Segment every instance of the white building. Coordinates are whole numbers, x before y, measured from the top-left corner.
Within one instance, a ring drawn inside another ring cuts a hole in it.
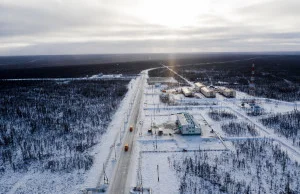
[[[177,115],[177,119],[176,123],[179,130],[180,130],[181,134],[186,135],[192,135],[201,134],[201,129],[198,123],[196,123],[192,115],[191,115],[187,113],[178,113]]]
[[[220,87],[219,90],[220,93],[222,94],[226,97],[236,97],[236,91],[235,90],[223,87]]]
[[[201,88],[204,87],[205,87],[205,85],[199,82],[197,82],[196,84],[195,82],[195,87],[196,91],[200,92]]]
[[[192,97],[193,95],[190,89],[186,87],[183,87],[182,90],[183,95],[187,97]]]
[[[216,96],[216,94],[214,90],[210,89],[207,87],[202,87],[201,89],[201,93],[206,97],[211,98],[215,98]]]

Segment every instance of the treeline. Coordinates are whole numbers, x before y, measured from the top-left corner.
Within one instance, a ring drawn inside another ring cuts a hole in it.
[[[185,80],[184,80],[176,74],[168,69],[167,68],[164,68],[160,69],[156,69],[149,71],[149,77],[172,77],[177,80],[180,84],[182,86],[186,85],[187,86],[188,86]]]
[[[209,114],[210,118],[216,121],[219,121],[227,119],[236,119],[237,117],[237,116],[230,112],[223,110],[211,110],[210,112],[209,110],[208,116]]]
[[[292,140],[294,145],[296,145],[300,147],[300,113],[298,110],[294,110],[294,111],[286,113],[279,113],[271,115],[270,117],[261,119],[262,124],[273,129],[274,129],[275,132],[280,134],[287,138]]]
[[[90,81],[76,81],[66,82],[44,81],[4,81],[0,82],[0,156],[0,169],[4,170],[9,167],[16,171],[19,170],[27,170],[35,162],[41,170],[48,169],[54,171],[58,171],[62,170],[69,171],[76,169],[89,169],[94,159],[88,154],[87,150],[96,144],[101,140],[101,135],[105,132],[113,114],[117,108],[122,98],[127,91],[127,87],[128,81]]]
[[[169,158],[171,166],[175,171],[180,181],[179,193],[192,193],[196,194],[205,193],[245,193],[249,194],[266,193],[272,193],[276,194],[287,193],[300,193],[300,169],[298,163],[292,161],[285,152],[282,151],[280,147],[271,141],[273,140],[265,139],[263,140],[245,140],[232,143],[237,150],[234,152],[224,152],[220,154],[216,153],[202,152],[198,152],[191,156],[187,156],[184,160],[171,159]]]
[[[240,123],[234,122],[229,122],[229,123],[221,125],[221,128],[227,135],[232,136],[258,136],[259,134],[257,130],[256,130],[254,125],[251,125],[247,123],[243,122],[238,122]]]
[[[300,101],[300,90],[299,83],[300,85],[299,72],[299,57],[297,58],[296,62],[283,56],[282,58],[286,58],[285,64],[284,66],[278,66],[270,63],[269,59],[260,62],[256,61],[255,83],[256,87],[255,96],[269,98],[286,101]],[[218,81],[225,82],[226,87],[232,88],[249,94],[249,86],[252,62],[248,63],[242,62],[238,62],[234,63],[227,63],[208,65],[176,67],[176,72],[194,82],[200,81],[207,85],[211,84],[218,86],[223,84]],[[272,61],[272,63],[276,63],[276,61]]]
[[[256,84],[255,92],[255,96],[260,97],[275,99],[285,101],[289,101],[291,102],[300,100],[300,91],[299,86],[295,85],[291,85],[286,83],[284,83],[284,81],[273,82],[273,83],[268,80],[269,79],[264,79],[261,84]],[[231,85],[230,87],[249,94],[249,86],[247,85]],[[269,83],[267,84],[264,83]]]

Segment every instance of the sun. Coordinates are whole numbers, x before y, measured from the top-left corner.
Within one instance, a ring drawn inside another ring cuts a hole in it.
[[[140,4],[139,13],[140,17],[147,22],[151,24],[155,24],[165,26],[171,28],[180,28],[185,26],[189,26],[196,25],[198,16],[208,11],[208,5],[209,1],[205,0],[145,0]]]

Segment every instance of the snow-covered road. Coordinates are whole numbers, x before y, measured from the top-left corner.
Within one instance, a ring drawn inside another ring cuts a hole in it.
[[[114,171],[112,180],[109,187],[109,191],[108,192],[112,194],[119,193],[129,193],[129,189],[130,189],[127,184],[127,179],[130,166],[131,156],[132,158],[133,149],[134,137],[137,131],[137,127],[138,123],[137,123],[140,110],[140,105],[143,92],[143,88],[145,81],[145,76],[143,72],[140,78],[139,77],[139,82],[137,85],[138,89],[134,99],[133,102],[132,108],[130,112],[130,116],[128,122],[129,125],[133,127],[134,131],[132,132],[131,132],[127,129],[125,132],[125,140],[123,141],[123,145],[126,144],[130,145],[129,146],[129,150],[127,152],[123,151],[121,151],[116,167]],[[121,146],[122,149],[125,146]]]

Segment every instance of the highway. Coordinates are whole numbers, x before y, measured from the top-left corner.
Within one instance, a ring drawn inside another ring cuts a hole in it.
[[[128,127],[125,133],[125,138],[123,142],[122,149],[116,168],[114,172],[113,177],[109,186],[108,193],[113,194],[118,194],[129,193],[130,188],[128,184],[126,184],[127,182],[127,177],[129,170],[133,147],[134,137],[136,133],[137,129],[138,116],[139,116],[141,100],[143,94],[143,90],[145,81],[145,75],[143,72],[139,81],[137,92],[133,102],[131,114],[128,121],[128,124],[133,126],[134,128],[133,132],[130,132]],[[126,153],[124,150],[124,146],[125,144],[129,144],[129,149]]]

